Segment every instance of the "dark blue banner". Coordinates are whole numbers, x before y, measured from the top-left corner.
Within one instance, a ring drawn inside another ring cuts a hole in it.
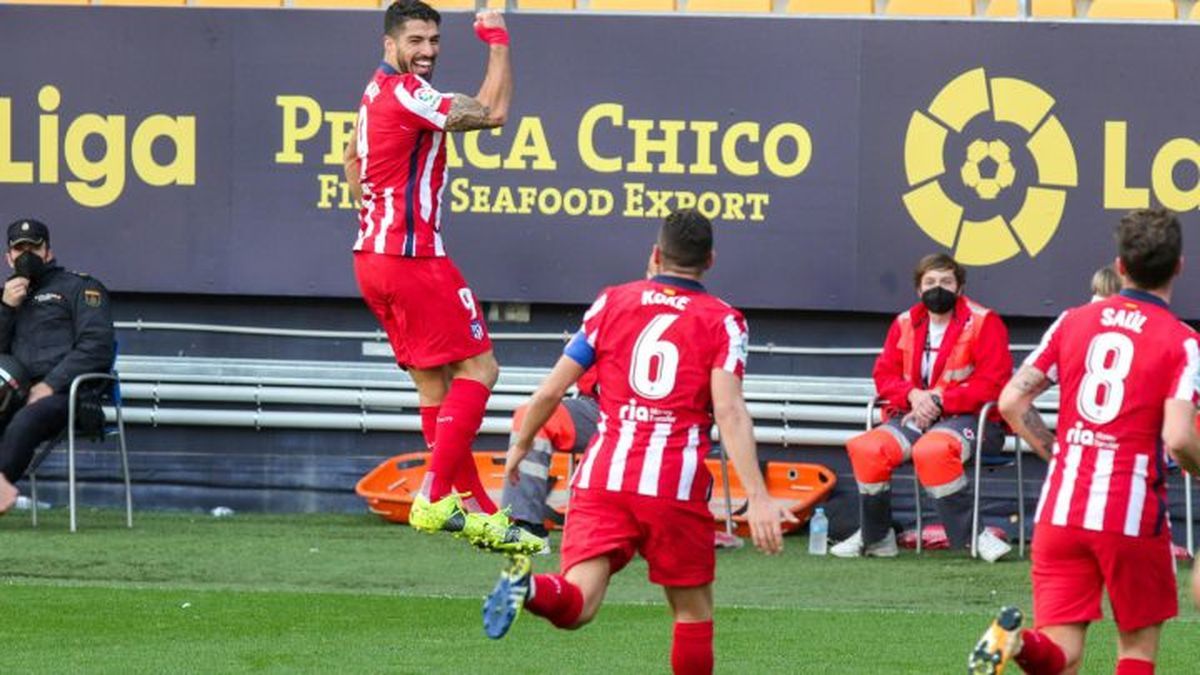
[[[517,94],[505,129],[452,137],[444,223],[448,248],[482,299],[582,304],[602,286],[640,275],[657,225],[670,208],[697,205],[718,223],[718,261],[710,286],[741,307],[889,312],[914,299],[909,270],[921,254],[944,249],[970,265],[969,293],[1006,314],[1049,315],[1087,298],[1090,273],[1113,257],[1111,230],[1123,211],[1157,202],[1188,213],[1200,206],[1195,87],[1183,87],[1199,49],[1186,27],[1026,23],[930,22],[515,14],[510,17]],[[356,296],[349,251],[358,223],[341,172],[341,156],[362,90],[381,54],[381,12],[0,7],[0,57],[13,66],[0,71],[0,221],[31,214],[50,223],[59,258],[122,291],[319,296]],[[486,53],[464,14],[446,14],[435,87],[473,94],[481,81]],[[1184,284],[1175,306],[1188,317],[1200,317],[1200,292]]]

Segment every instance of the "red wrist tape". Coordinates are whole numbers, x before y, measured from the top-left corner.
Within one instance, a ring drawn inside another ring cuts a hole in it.
[[[501,45],[508,46],[510,43],[509,33],[505,28],[491,27],[486,27],[477,22],[474,27],[476,33],[480,40],[490,45]]]

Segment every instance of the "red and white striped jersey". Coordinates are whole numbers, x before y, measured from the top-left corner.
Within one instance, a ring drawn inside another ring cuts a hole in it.
[[[358,113],[356,129],[356,148],[361,163],[362,205],[359,214],[360,228],[353,250],[411,257],[439,257],[445,255],[441,234],[442,193],[446,182],[445,126],[453,95],[439,93],[416,74],[400,73],[384,62],[365,89]]]
[[[714,369],[723,369],[741,378],[744,374],[748,337],[746,322],[740,312],[705,291],[698,282],[665,275],[604,290],[585,315],[582,327],[573,343],[593,358],[599,383],[601,413],[597,431],[574,478],[574,487],[624,492],[684,501],[707,500],[713,480],[703,460],[711,445],[712,409],[711,375]],[[580,362],[579,350],[569,346],[566,354]]]
[[[1200,362],[1196,333],[1177,319],[1157,296],[1135,290],[1126,290],[1112,298],[1067,310],[1055,321],[1026,362],[1060,384],[1057,442],[1035,515],[1035,522],[1143,537],[1157,536],[1168,526],[1165,480],[1165,454],[1161,439],[1166,399],[1180,399],[1195,403]]]

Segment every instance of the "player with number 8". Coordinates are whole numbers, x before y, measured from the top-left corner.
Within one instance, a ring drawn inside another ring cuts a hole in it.
[[[1117,673],[1123,675],[1153,674],[1162,623],[1177,615],[1177,590],[1167,509],[1166,464],[1168,452],[1191,474],[1200,468],[1200,442],[1194,426],[1200,358],[1196,333],[1169,310],[1173,284],[1182,267],[1182,231],[1176,216],[1162,208],[1128,213],[1117,228],[1118,257],[1115,265],[1124,287],[1118,295],[1068,310],[1059,316],[1003,392],[999,404],[1006,421],[1050,464],[1036,511],[1032,563],[1035,629],[1020,630],[1021,614],[1014,608],[1005,608],[969,656],[971,673],[1000,673],[1011,659],[1028,674],[1075,672],[1081,662],[1088,624],[1102,618],[1101,595],[1106,588],[1119,633]],[[1056,381],[1061,389],[1056,433],[1049,430],[1032,402]]]

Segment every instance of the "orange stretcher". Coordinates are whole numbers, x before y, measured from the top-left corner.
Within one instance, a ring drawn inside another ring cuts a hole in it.
[[[366,500],[369,510],[392,522],[406,523],[414,494],[420,489],[427,466],[429,452],[412,452],[391,457],[364,476],[356,486],[356,493]],[[783,461],[761,462],[768,491],[772,498],[792,512],[799,522],[783,524],[784,533],[794,530],[807,520],[815,506],[825,500],[836,484],[837,478],[833,471],[822,465]],[[733,467],[729,468],[729,497],[727,501],[721,476],[721,461],[715,457],[704,460],[715,479],[709,505],[714,517],[714,527],[718,530],[725,530],[727,513],[732,510],[735,533],[742,537],[749,537],[749,529],[745,521],[746,501],[743,488]],[[560,527],[568,505],[568,475],[571,467],[570,456],[565,453],[554,453],[549,472],[552,485],[547,502],[558,518],[547,518],[546,527]],[[499,504],[503,485],[504,451],[473,452],[482,483],[493,500]]]

